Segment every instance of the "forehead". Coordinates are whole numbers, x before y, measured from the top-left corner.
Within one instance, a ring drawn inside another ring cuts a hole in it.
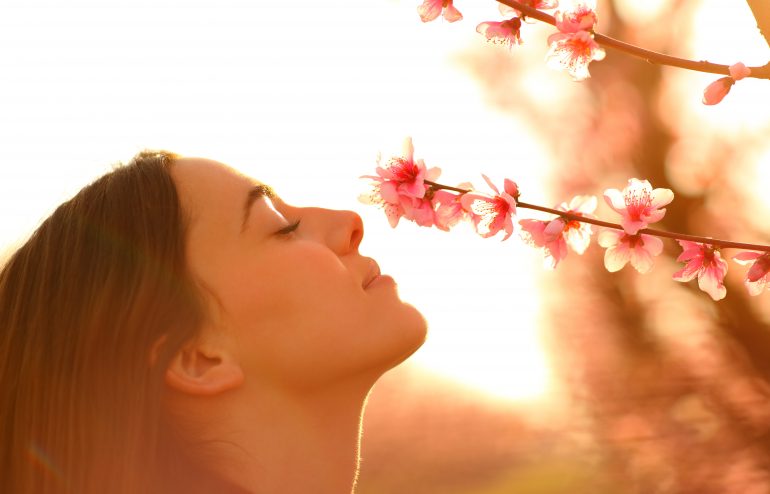
[[[219,206],[232,207],[243,203],[248,192],[258,182],[221,163],[212,160],[200,158],[182,158],[175,160],[171,168],[171,175],[178,191],[183,208],[197,217],[206,211],[211,211]]]

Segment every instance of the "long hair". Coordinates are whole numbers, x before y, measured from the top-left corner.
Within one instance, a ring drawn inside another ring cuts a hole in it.
[[[212,490],[216,478],[195,472],[184,452],[186,447],[167,424],[163,410],[163,373],[176,351],[197,332],[205,316],[204,304],[185,264],[185,218],[169,170],[176,156],[165,152],[144,152],[81,190],[46,219],[26,243],[12,255],[0,273],[0,492],[11,494],[34,493],[119,493],[186,492]]]

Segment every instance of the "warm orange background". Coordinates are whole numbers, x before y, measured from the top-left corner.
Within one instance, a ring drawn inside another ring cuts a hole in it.
[[[594,244],[582,258],[572,254],[552,273],[540,269],[540,254],[516,241],[481,240],[466,228],[447,234],[405,224],[392,231],[381,213],[355,201],[365,185],[357,176],[372,173],[377,152],[397,152],[404,136],[413,135],[417,156],[442,169],[448,184],[469,180],[481,188],[480,173],[517,180],[527,201],[551,206],[578,194],[597,194],[637,176],[676,193],[661,228],[767,244],[770,176],[770,83],[751,79],[739,82],[721,105],[707,108],[700,103],[701,90],[717,76],[663,68],[610,51],[605,61],[591,65],[592,78],[581,84],[543,66],[549,25],[524,25],[524,45],[511,51],[488,44],[474,31],[478,22],[500,19],[494,1],[456,0],[463,22],[421,24],[416,13],[417,1],[77,0],[6,0],[0,8],[0,243],[12,249],[57,204],[114,163],[148,146],[223,160],[274,186],[290,202],[354,209],[365,218],[367,232],[362,249],[398,280],[402,296],[422,309],[432,326],[429,340],[409,364],[388,374],[372,393],[366,417],[359,494],[712,493],[770,493],[770,400],[770,316],[766,294],[749,300],[740,281],[746,269],[730,261],[727,299],[716,304],[694,286],[672,282],[677,247],[669,242],[651,274],[641,276],[627,268],[612,276],[603,269],[601,249]],[[770,54],[744,2],[717,0],[620,0],[599,2],[599,32],[674,55],[723,63],[766,64]],[[598,216],[613,220],[611,210],[600,203]]]

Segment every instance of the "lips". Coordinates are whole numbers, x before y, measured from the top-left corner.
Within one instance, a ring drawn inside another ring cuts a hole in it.
[[[370,263],[369,269],[362,285],[364,289],[368,287],[375,279],[379,277],[381,273],[379,265],[372,259],[370,259]]]

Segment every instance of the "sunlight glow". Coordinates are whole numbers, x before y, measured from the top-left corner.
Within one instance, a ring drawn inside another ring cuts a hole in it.
[[[25,237],[54,207],[120,159],[126,159],[145,147],[216,158],[274,186],[288,202],[357,210],[364,217],[368,232],[361,251],[376,258],[398,280],[402,297],[424,310],[432,328],[428,342],[414,358],[417,364],[498,396],[520,399],[542,395],[549,386],[548,364],[538,340],[538,295],[536,290],[539,255],[510,241],[482,240],[467,230],[446,234],[405,224],[392,231],[380,211],[360,205],[355,198],[367,185],[356,177],[373,172],[377,150],[399,149],[404,136],[414,136],[417,155],[433,166],[443,167],[447,181],[471,180],[480,187],[482,171],[501,183],[507,176],[538,191],[547,170],[547,151],[524,126],[485,107],[475,83],[450,62],[452,51],[464,47],[474,35],[464,26],[422,25],[411,2],[337,2],[334,7],[310,1],[195,1],[183,8],[175,2],[107,2],[74,1],[65,8],[53,3],[31,2],[0,8],[0,44],[16,48],[0,52],[0,72],[4,76],[0,102],[0,148],[4,161],[0,174],[0,245],[8,245]]]

